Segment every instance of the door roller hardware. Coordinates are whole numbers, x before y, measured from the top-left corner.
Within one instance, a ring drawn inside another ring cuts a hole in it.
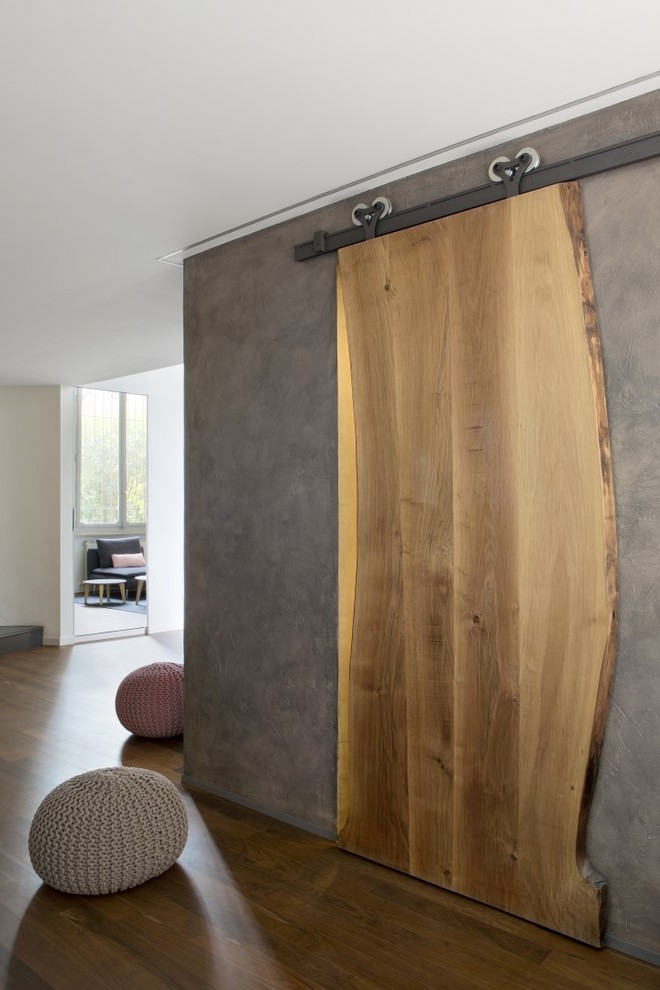
[[[512,195],[522,194],[559,183],[578,180],[625,166],[660,157],[660,131],[615,145],[584,153],[556,163],[540,165],[540,156],[535,149],[528,147],[522,148],[514,159],[499,157],[494,159],[488,171],[490,181],[485,185],[395,212],[391,211],[391,203],[383,197],[377,197],[370,206],[361,202],[352,210],[352,226],[335,232],[317,231],[310,240],[295,246],[295,260],[305,261],[373,237],[378,237],[499,201]]]

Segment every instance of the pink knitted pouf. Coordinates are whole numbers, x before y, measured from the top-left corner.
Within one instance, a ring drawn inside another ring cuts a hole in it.
[[[175,662],[156,662],[133,671],[122,680],[117,691],[115,703],[116,713],[122,725],[135,735],[152,738],[164,738],[183,734],[184,720],[183,665]]]

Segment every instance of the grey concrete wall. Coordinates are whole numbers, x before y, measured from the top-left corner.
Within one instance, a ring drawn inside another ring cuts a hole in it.
[[[336,365],[335,257],[295,264],[292,249],[319,229],[333,230],[349,225],[351,206],[366,194],[194,257],[185,266],[186,453],[186,703],[185,778],[206,788],[331,834],[335,822],[337,618]],[[660,952],[660,856],[660,735],[658,731],[660,612],[660,425],[658,321],[660,317],[660,187],[656,162],[584,181],[586,223],[604,346],[614,458],[621,565],[621,642],[603,760],[589,831],[591,858],[610,883],[610,935],[653,952]],[[660,129],[660,96],[657,92],[372,191],[391,196],[396,210],[484,183],[491,158],[533,144],[547,163]],[[634,172],[640,186],[628,186]]]
[[[297,229],[277,228],[194,259],[186,268],[185,378],[186,382],[186,658],[187,682],[186,773],[189,779],[330,833],[334,828],[336,723],[337,504],[336,461],[335,257],[308,268],[292,261],[293,245],[304,229],[302,222]]]
[[[583,184],[585,219],[603,347],[614,472],[619,555],[620,617],[619,647],[606,735],[589,830],[590,855],[610,884],[609,932],[622,939],[660,952],[660,159],[591,179]]]

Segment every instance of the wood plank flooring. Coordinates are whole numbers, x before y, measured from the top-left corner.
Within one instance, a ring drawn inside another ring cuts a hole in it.
[[[185,988],[231,990],[470,990],[493,988],[512,990],[622,990],[660,988],[660,970],[607,949],[596,950],[339,850],[330,842],[226,802],[180,788],[190,816],[190,837],[178,864],[162,876],[131,891],[106,897],[77,897],[58,893],[41,884],[28,862],[27,837],[32,815],[47,792],[66,778],[96,767],[124,764],[159,770],[180,787],[182,740],[158,741],[135,740],[115,720],[114,697],[117,685],[127,672],[153,660],[182,659],[178,637],[157,636],[55,648],[45,647],[0,657],[0,986],[14,990],[81,990]]]

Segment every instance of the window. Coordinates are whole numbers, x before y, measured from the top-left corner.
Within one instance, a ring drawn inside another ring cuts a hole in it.
[[[77,502],[76,521],[78,527],[114,528],[121,529],[146,526],[147,505],[147,396],[84,388],[77,391],[78,429],[77,458]]]

